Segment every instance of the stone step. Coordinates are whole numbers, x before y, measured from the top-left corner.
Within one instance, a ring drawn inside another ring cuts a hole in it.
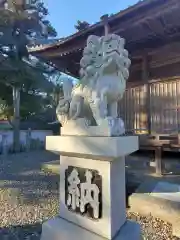
[[[142,215],[147,215],[151,214],[154,217],[160,218],[161,219],[172,224],[173,234],[174,236],[179,237],[180,237],[180,218],[179,220],[180,212],[180,185],[172,183],[166,181],[150,180],[143,182],[136,191],[136,192],[132,194],[129,198],[129,203],[130,209],[132,212],[136,212]]]
[[[41,165],[41,170],[45,172],[51,172],[49,173],[59,174],[60,170],[60,162],[58,159],[57,161],[53,161],[44,163]]]

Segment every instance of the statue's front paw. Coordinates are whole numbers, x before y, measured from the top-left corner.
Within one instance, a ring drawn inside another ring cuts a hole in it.
[[[112,136],[119,136],[125,134],[125,128],[123,120],[120,118],[107,117],[106,120],[107,122],[108,120],[108,125],[110,129]]]

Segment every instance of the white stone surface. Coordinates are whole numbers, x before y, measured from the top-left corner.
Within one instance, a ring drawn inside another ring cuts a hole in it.
[[[47,150],[59,153],[60,155],[64,155],[78,157],[83,158],[98,159],[111,161],[122,156],[124,156],[132,153],[138,150],[139,143],[138,142],[138,137],[136,136],[111,137],[88,137],[68,136],[50,136],[46,138],[46,150]]]
[[[106,161],[86,159],[80,158],[61,156],[60,177],[60,217],[61,217],[82,227],[97,234],[109,239],[115,236],[115,235],[120,228],[126,221],[126,213],[125,190],[125,160],[123,156],[116,161],[110,162]],[[65,203],[65,170],[69,167],[67,166],[72,166],[89,169],[97,170],[102,177],[102,218],[95,221],[91,220],[91,219],[69,211]]]
[[[61,129],[61,136],[86,136],[98,136],[96,137],[102,136],[106,137],[115,136],[119,136],[124,134],[125,132],[125,128],[123,120],[121,118],[117,118],[113,119],[110,118],[105,121],[102,121],[100,125],[98,127],[96,126],[88,126],[85,118],[80,118],[75,121],[67,121],[67,122]],[[108,127],[111,125],[112,125],[110,128]]]
[[[176,202],[180,202],[180,185],[167,182],[158,182],[153,191],[153,192],[150,193],[151,196],[164,199]]]
[[[83,56],[80,62],[81,71],[80,71],[81,83],[73,88],[71,84],[64,82],[63,91],[64,89],[64,98],[60,100],[57,109],[57,117],[60,122],[64,126],[71,120],[77,121],[79,118],[83,118],[87,120],[89,126],[95,126],[99,135],[104,136],[106,132],[108,136],[121,136],[124,132],[124,125],[122,128],[120,121],[122,119],[118,119],[118,101],[122,99],[124,93],[126,88],[126,82],[129,76],[129,69],[131,62],[128,55],[128,51],[124,48],[125,44],[125,40],[116,34],[109,34],[106,36],[101,37],[93,35],[89,36],[87,40],[87,44],[83,52]],[[75,131],[71,128],[66,127],[63,131],[66,134],[73,135]],[[92,137],[93,129],[86,129],[86,133],[90,132]],[[103,133],[102,129],[98,130],[102,125],[107,129]]]
[[[79,227],[76,225],[64,220],[60,218],[54,218],[44,223],[42,227],[42,231],[41,240],[105,240],[104,238],[84,229]],[[139,240],[141,239],[141,235],[140,226],[136,223],[128,221],[127,221],[125,225],[120,230],[118,235],[113,239],[116,240]]]
[[[138,150],[138,136],[123,136],[125,129],[122,120],[118,118],[117,103],[123,96],[126,86],[126,82],[129,76],[129,69],[131,62],[128,56],[128,52],[124,47],[126,41],[116,34],[108,34],[102,37],[92,35],[88,37],[86,46],[83,52],[83,57],[80,62],[80,67],[81,83],[73,89],[71,83],[64,84],[64,98],[60,100],[57,109],[57,117],[64,127],[61,132],[64,136],[55,136],[46,138],[46,150],[57,152],[61,156],[60,161],[60,217],[49,221],[43,225],[41,240],[100,240],[104,238],[108,239],[125,240],[127,239],[132,240],[140,239],[140,233],[139,226],[126,222],[125,181],[125,156]],[[77,209],[84,213],[87,202],[92,207],[95,220],[91,218],[69,210],[67,205],[71,207],[75,211]],[[96,181],[92,183],[92,170],[96,170],[102,179],[102,189],[97,186]],[[76,168],[85,168],[85,180],[81,183],[79,174]],[[99,217],[98,207],[100,206],[99,193],[101,189],[102,199],[102,216]],[[65,171],[71,166],[74,167],[67,176]],[[109,137],[111,136],[122,136],[120,137]],[[69,181],[67,186],[65,181]]]

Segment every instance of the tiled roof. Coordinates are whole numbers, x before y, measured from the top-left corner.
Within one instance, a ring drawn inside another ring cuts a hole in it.
[[[46,49],[49,46],[53,46],[58,44],[58,43],[64,39],[65,38],[61,38],[57,39],[39,39],[34,41],[30,44],[28,45],[28,49],[31,51],[42,49],[45,47]]]

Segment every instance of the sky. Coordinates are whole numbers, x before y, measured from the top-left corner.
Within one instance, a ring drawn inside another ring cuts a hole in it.
[[[58,34],[58,37],[65,37],[70,35],[76,32],[74,25],[76,24],[77,20],[86,21],[90,23],[91,24],[93,24],[99,21],[101,16],[105,14],[109,14],[116,13],[128,7],[133,5],[139,1],[137,0],[65,0],[44,0],[44,2],[47,7],[49,11],[49,14],[48,18],[51,22],[51,23],[56,30]]]

